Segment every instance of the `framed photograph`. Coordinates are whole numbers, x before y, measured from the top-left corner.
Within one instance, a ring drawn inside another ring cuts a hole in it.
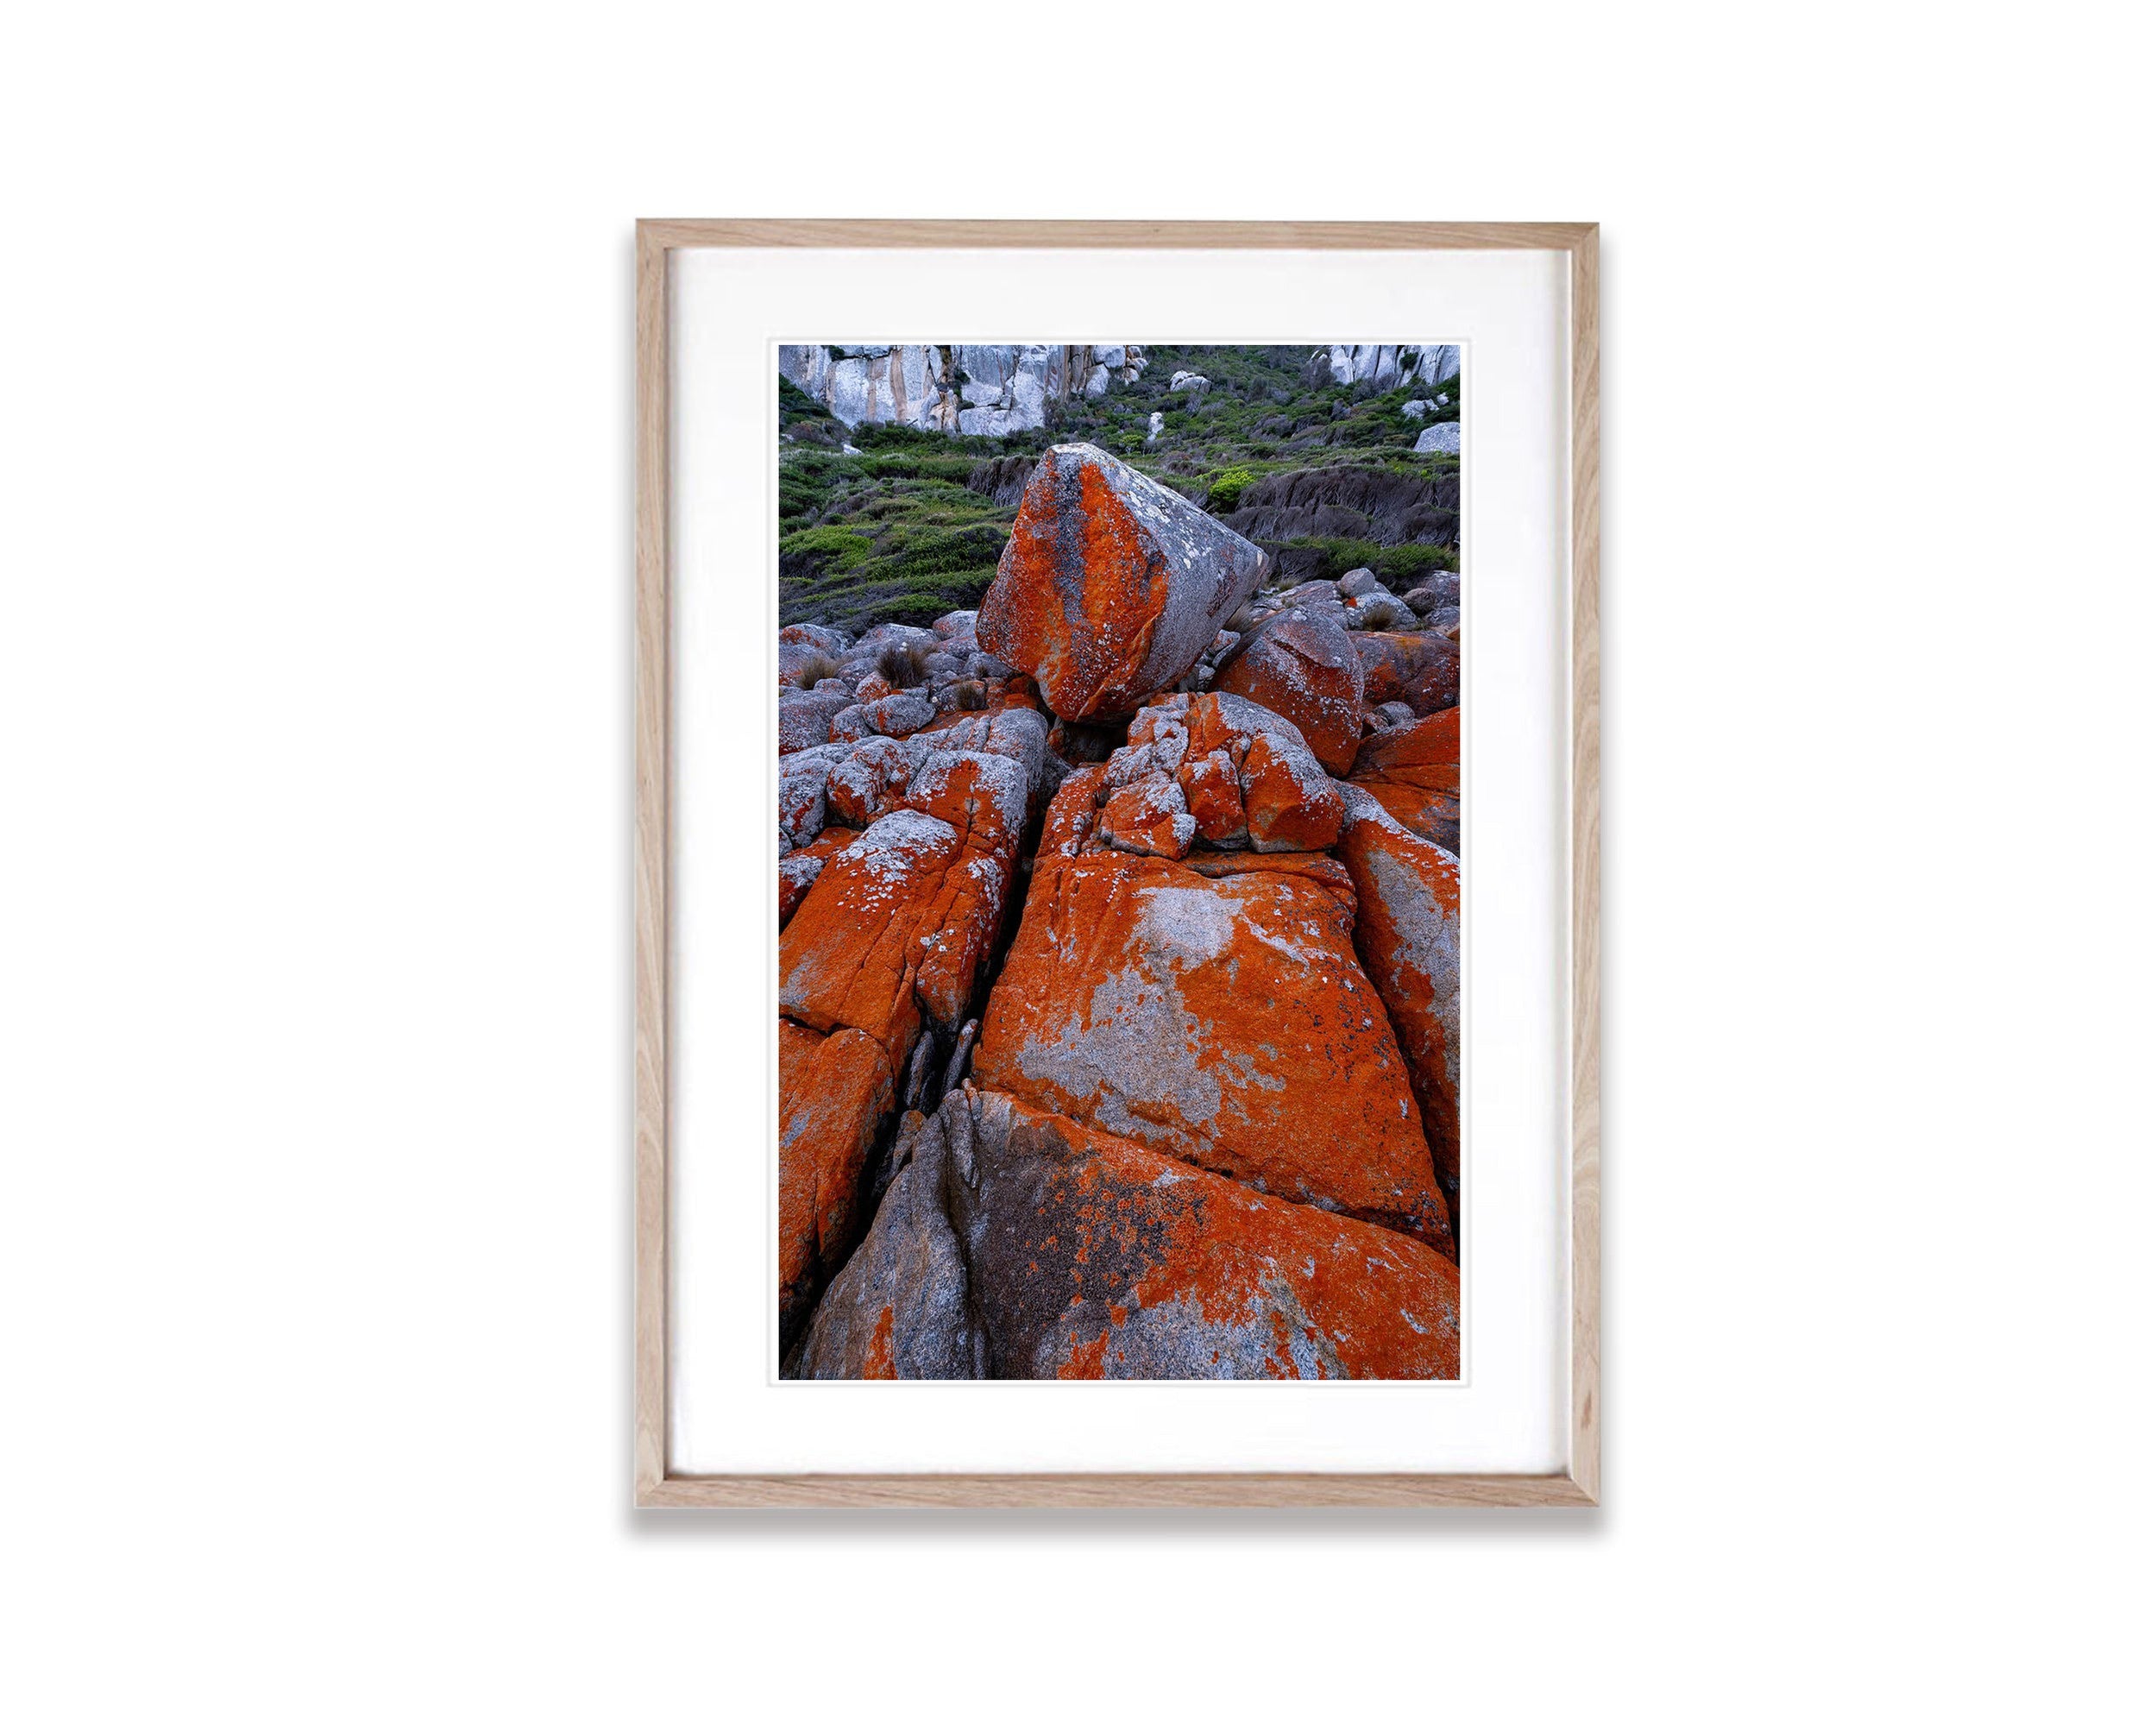
[[[636,1499],[643,1505],[1587,1504],[1598,1501],[1597,230],[1593,225],[660,221],[638,227]]]

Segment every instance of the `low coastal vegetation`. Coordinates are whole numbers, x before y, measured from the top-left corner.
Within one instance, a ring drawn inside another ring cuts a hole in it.
[[[1031,463],[1050,444],[1086,442],[1111,451],[1272,552],[1283,580],[1331,579],[1368,567],[1389,589],[1404,591],[1433,571],[1458,569],[1458,458],[1414,450],[1427,426],[1458,420],[1460,379],[1378,390],[1367,383],[1340,384],[1311,362],[1311,348],[1150,347],[1144,372],[1097,395],[1050,402],[1044,425],[999,438],[958,436],[892,425],[845,425],[789,380],[779,384],[781,622],[816,621],[856,630],[883,621],[918,625],[980,601],[994,576]],[[1172,389],[1170,381],[1185,371],[1203,376],[1204,387]],[[1429,404],[1415,418],[1402,410],[1412,400]]]

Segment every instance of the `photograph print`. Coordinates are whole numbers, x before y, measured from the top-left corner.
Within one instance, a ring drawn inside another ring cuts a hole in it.
[[[1463,382],[1457,345],[1307,343],[1289,346],[803,344],[776,349],[778,886],[776,1346],[787,1379],[1458,1379],[1461,1369],[1461,521]]]

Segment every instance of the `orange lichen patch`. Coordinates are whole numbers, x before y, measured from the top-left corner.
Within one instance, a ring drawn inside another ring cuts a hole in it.
[[[895,1380],[898,1376],[892,1354],[891,1344],[896,1316],[894,1309],[886,1304],[878,1318],[862,1365],[861,1376],[865,1379]]]
[[[1352,919],[1357,903],[1353,881],[1345,866],[1325,853],[1194,853],[1185,860],[1185,866],[1211,878],[1223,878],[1239,874],[1262,873],[1292,876],[1307,881],[1331,895]]]
[[[1113,790],[1101,808],[1097,824],[1103,837],[1117,850],[1176,859],[1190,851],[1197,825],[1186,810],[1179,787],[1166,778],[1148,778]]]
[[[1347,793],[1350,815],[1338,850],[1355,883],[1359,905],[1355,929],[1355,949],[1382,998],[1409,1067],[1434,1166],[1447,1191],[1457,1193],[1460,1150],[1461,913],[1459,863],[1448,851],[1410,833],[1378,810],[1373,797],[1352,789]]]
[[[1149,695],[1181,677],[1210,642],[1221,621],[1254,591],[1266,567],[1265,554],[1177,494],[1090,444],[1050,448],[1028,482],[995,580],[978,612],[976,634],[984,650],[1036,679],[1047,706],[1065,721],[1130,712]]]
[[[1257,1189],[1400,1227],[1449,1250],[1450,1226],[1409,1087],[1409,1074],[1377,993],[1354,956],[1352,892],[1313,876],[1314,866],[1243,868],[1216,879],[1166,859],[1096,853],[1066,859],[1037,873],[1016,940],[984,1015],[973,1067],[977,1083],[1235,1178]]]
[[[1347,633],[1328,617],[1298,609],[1288,611],[1249,633],[1221,664],[1210,685],[1215,691],[1240,695],[1292,721],[1320,763],[1332,774],[1344,774],[1354,759],[1360,735],[1364,676],[1361,660]]]
[[[1456,1377],[1459,1374],[1459,1275],[1450,1260],[1410,1237],[1325,1211],[1267,1197],[1131,1143],[991,1093],[952,1099],[946,1110],[971,1107],[978,1118],[971,1136],[980,1169],[976,1262],[999,1369],[1008,1375],[1076,1377]],[[1028,1260],[1065,1269],[1069,1275],[1029,1283],[1009,1272]]]
[[[1433,630],[1418,633],[1363,633],[1352,637],[1365,669],[1363,700],[1373,707],[1396,701],[1406,702],[1420,716],[1457,704],[1459,688],[1459,650],[1455,641]]]
[[[1453,707],[1392,731],[1380,733],[1365,741],[1357,755],[1350,782],[1368,792],[1409,831],[1457,853],[1459,847],[1461,782],[1459,708]]]
[[[827,1036],[783,1018],[779,1023],[779,1286],[783,1329],[804,1318],[821,1279],[835,1271],[854,1241],[857,1197],[865,1162],[894,1099],[893,1067],[876,1040],[855,1029],[842,1029]]]
[[[1306,752],[1287,749],[1272,734],[1261,733],[1250,740],[1242,771],[1244,810],[1253,847],[1263,851],[1299,851],[1328,849],[1338,837],[1342,808],[1336,786],[1322,771],[1314,771]]]
[[[828,863],[781,935],[779,1003],[786,1015],[816,1030],[858,1029],[883,1043],[894,1070],[902,1067],[921,1021],[914,990],[921,935],[940,926],[936,918],[948,876],[964,855],[960,835],[951,825],[910,809],[887,815]]]
[[[1188,810],[1196,822],[1197,835],[1215,846],[1240,842],[1248,837],[1235,763],[1225,749],[1216,749],[1194,759],[1186,759],[1178,772]]]
[[[824,864],[846,848],[859,836],[859,832],[845,827],[829,827],[812,843],[792,852],[780,862],[778,897],[781,924],[783,929],[820,874]]]
[[[1041,865],[1056,857],[1076,855],[1091,837],[1096,815],[1097,798],[1105,783],[1106,767],[1097,763],[1072,771],[1050,802],[1036,855]]]

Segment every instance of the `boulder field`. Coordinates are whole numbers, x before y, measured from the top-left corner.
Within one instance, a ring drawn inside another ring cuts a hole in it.
[[[1387,595],[1364,572],[1279,591],[1266,554],[1204,511],[1091,445],[1052,449],[1025,484],[1018,524],[979,613],[953,612],[927,629],[880,624],[858,638],[812,623],[789,626],[778,639],[778,1304],[783,1369],[798,1377],[1456,1377],[1459,1373],[1461,916],[1458,589]]]

